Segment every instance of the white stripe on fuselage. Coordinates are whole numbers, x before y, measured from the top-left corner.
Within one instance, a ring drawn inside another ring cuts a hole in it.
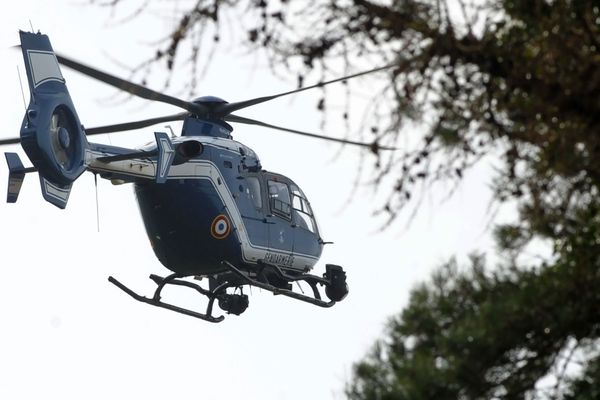
[[[183,164],[171,166],[167,179],[205,179],[210,181],[229,212],[242,247],[242,255],[244,262],[255,263],[259,260],[269,259],[274,264],[281,260],[280,266],[303,270],[312,268],[319,258],[308,254],[290,253],[253,244],[250,239],[240,212],[221,172],[213,162],[208,160],[191,160]],[[97,151],[87,150],[86,159],[89,169],[93,171],[103,171],[149,179],[154,179],[156,163],[148,160],[137,159],[112,162],[107,164],[95,159],[109,154]],[[210,140],[214,143],[201,142],[205,145],[228,151],[239,155],[238,151],[230,148],[231,140],[220,139],[225,143],[221,143],[217,140]]]

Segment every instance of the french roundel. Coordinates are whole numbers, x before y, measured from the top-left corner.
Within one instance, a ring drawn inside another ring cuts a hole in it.
[[[227,216],[222,214],[215,217],[211,225],[211,235],[217,239],[225,239],[229,234],[231,230],[231,224]]]

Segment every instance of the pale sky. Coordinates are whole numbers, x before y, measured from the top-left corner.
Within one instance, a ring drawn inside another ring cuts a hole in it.
[[[2,288],[0,298],[0,399],[60,398],[213,399],[303,399],[340,398],[354,362],[359,360],[379,336],[387,319],[406,305],[410,288],[427,278],[431,270],[454,255],[463,260],[471,250],[491,250],[489,234],[486,230],[490,176],[488,167],[468,172],[465,183],[450,200],[444,200],[443,191],[426,196],[422,209],[408,229],[404,218],[383,232],[378,232],[380,223],[372,217],[376,198],[369,187],[357,193],[348,207],[344,207],[355,177],[359,150],[347,148],[337,157],[339,146],[265,129],[234,125],[234,137],[258,153],[265,169],[285,174],[298,183],[309,198],[326,240],[336,242],[327,246],[313,273],[323,274],[325,262],[342,265],[347,270],[350,295],[331,309],[323,309],[253,289],[248,310],[240,316],[227,316],[224,322],[215,325],[137,302],[106,281],[109,274],[148,296],[154,290],[148,274],[168,274],[150,248],[130,185],[114,186],[104,180],[99,183],[100,230],[98,234],[93,176],[87,172],[75,184],[66,210],[57,209],[42,199],[36,175],[27,176],[17,204],[0,203],[2,266]],[[35,29],[49,35],[55,50],[124,78],[127,73],[105,54],[130,66],[152,53],[148,44],[166,34],[168,26],[152,18],[115,26],[108,12],[81,2],[19,1],[5,6],[0,18],[3,139],[18,136],[24,109],[17,73],[17,64],[26,85],[21,53],[8,48],[18,43],[18,29],[29,30],[30,20]],[[295,77],[285,81],[274,77],[260,58],[243,55],[244,49],[231,48],[215,59],[200,85],[198,96],[211,94],[233,101],[294,89]],[[135,100],[123,103],[110,100],[116,91],[69,70],[62,69],[82,123],[89,127],[180,112],[171,106]],[[267,122],[320,133],[320,116],[315,107],[320,93],[306,93],[251,108],[239,114]],[[159,126],[132,133],[95,137],[92,141],[135,147],[153,140],[153,131],[165,129]],[[173,289],[165,293],[167,301],[195,307],[198,299],[189,291]],[[0,187],[5,194],[8,171],[3,160],[0,169]],[[326,133],[342,137],[344,126],[330,124]],[[3,151],[17,151],[25,162],[26,157],[19,145],[4,147]],[[162,77],[156,76],[148,86],[161,89]],[[174,86],[186,80],[187,69],[175,77]],[[355,98],[357,108],[365,102]]]

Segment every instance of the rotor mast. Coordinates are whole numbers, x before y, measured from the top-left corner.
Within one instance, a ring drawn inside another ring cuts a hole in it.
[[[204,136],[219,137],[229,139],[233,138],[231,134],[233,130],[232,126],[225,122],[222,117],[215,116],[211,111],[218,107],[228,103],[224,100],[215,96],[202,96],[192,101],[192,103],[200,105],[209,111],[207,116],[204,115],[200,116],[193,114],[189,114],[184,120],[181,135],[184,136]]]

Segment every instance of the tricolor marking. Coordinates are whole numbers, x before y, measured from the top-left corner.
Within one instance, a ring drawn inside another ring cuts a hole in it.
[[[223,214],[220,214],[214,219],[211,225],[211,235],[215,238],[220,240],[226,238],[229,234],[231,230],[231,224],[227,216]]]

